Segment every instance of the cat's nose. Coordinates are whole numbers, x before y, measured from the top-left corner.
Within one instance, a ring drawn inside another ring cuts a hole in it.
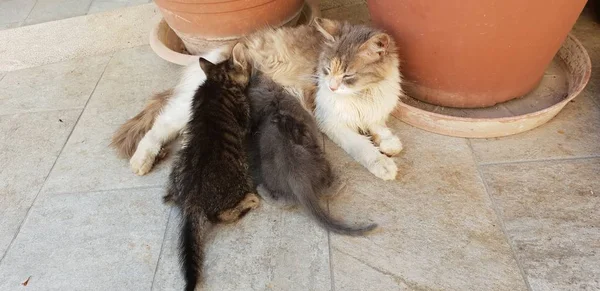
[[[336,91],[339,87],[339,84],[332,80],[333,81],[330,81],[328,86],[329,88],[332,92]]]

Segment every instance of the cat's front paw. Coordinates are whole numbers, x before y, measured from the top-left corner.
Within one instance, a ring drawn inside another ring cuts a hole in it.
[[[403,146],[398,137],[394,136],[392,136],[389,138],[381,140],[380,144],[379,145],[379,150],[383,153],[388,156],[394,156],[398,154],[402,151],[403,147]]]
[[[138,149],[135,153],[130,160],[130,166],[133,172],[137,175],[141,176],[147,174],[152,168],[154,164],[157,155],[150,151],[146,151]]]
[[[390,158],[384,155],[380,155],[374,162],[369,165],[368,170],[373,174],[379,178],[385,180],[395,180],[398,170],[398,169],[394,161]]]

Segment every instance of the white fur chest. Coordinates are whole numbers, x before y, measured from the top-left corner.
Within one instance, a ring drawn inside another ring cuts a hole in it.
[[[401,91],[399,80],[385,80],[377,86],[360,94],[352,95],[343,95],[332,92],[328,89],[326,84],[320,84],[316,97],[315,117],[320,126],[333,127],[337,125],[343,125],[354,130],[368,130],[371,125],[384,123],[397,105]]]

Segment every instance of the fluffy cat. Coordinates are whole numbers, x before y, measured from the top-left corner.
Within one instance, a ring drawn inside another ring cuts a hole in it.
[[[248,97],[251,103],[252,131],[250,144],[255,157],[253,164],[259,170],[262,183],[257,188],[258,194],[266,199],[277,200],[285,200],[290,204],[299,203],[322,227],[337,233],[347,235],[362,235],[376,228],[376,223],[358,227],[351,227],[329,216],[319,203],[319,196],[331,188],[334,181],[334,177],[331,167],[324,154],[322,147],[323,139],[312,116],[303,108],[296,98],[289,94],[278,84],[261,74],[254,74],[251,79],[248,89]]]
[[[385,155],[395,155],[403,149],[399,140],[384,124],[399,100],[401,94],[399,64],[394,43],[390,36],[374,28],[325,19],[316,18],[312,25],[262,30],[247,36],[241,41],[246,48],[247,57],[252,66],[264,73],[298,99],[307,111],[314,114],[321,131],[325,134],[377,177],[387,180],[395,179],[397,167],[392,159]],[[204,81],[204,75],[189,67],[171,98],[156,118],[152,127],[139,143],[130,161],[133,171],[142,176],[150,170],[163,145],[176,137],[189,117],[189,112],[192,90]],[[130,128],[145,129],[141,126],[136,127],[134,122],[127,122],[115,135],[114,140],[135,140],[134,135],[139,136],[143,135]],[[115,143],[116,150],[123,152],[127,145]],[[147,114],[157,114],[155,110],[146,110]],[[214,52],[217,57],[223,57],[222,52]],[[129,138],[118,137],[123,134],[133,136]]]
[[[203,258],[204,238],[213,224],[234,222],[259,205],[259,197],[255,194],[249,174],[245,144],[250,124],[249,103],[244,91],[249,81],[249,72],[248,65],[240,51],[240,46],[235,46],[231,60],[215,65],[204,59],[199,59],[200,64],[208,79],[197,89],[192,102],[192,115],[185,129],[183,146],[180,151],[171,173],[165,202],[173,202],[181,211],[182,221],[180,241],[180,255],[185,282],[185,290],[194,290],[200,281]]]
[[[400,81],[399,62],[394,42],[389,35],[370,27],[323,20],[319,20],[319,30],[325,37],[326,41],[319,57],[318,69],[319,83],[315,101],[316,108],[314,113],[320,129],[333,141],[376,176],[385,180],[394,180],[397,173],[397,166],[387,155],[392,156],[398,154],[402,149],[402,144],[386,125],[386,121],[398,103],[401,92]],[[371,139],[365,135],[370,135]]]

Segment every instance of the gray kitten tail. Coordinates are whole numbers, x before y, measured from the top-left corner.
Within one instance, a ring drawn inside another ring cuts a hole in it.
[[[335,233],[351,236],[362,236],[375,229],[378,225],[374,223],[362,226],[355,227],[349,226],[342,222],[328,215],[320,205],[319,200],[311,185],[308,181],[302,181],[302,177],[291,177],[288,181],[290,187],[300,203],[314,218],[321,226]]]

